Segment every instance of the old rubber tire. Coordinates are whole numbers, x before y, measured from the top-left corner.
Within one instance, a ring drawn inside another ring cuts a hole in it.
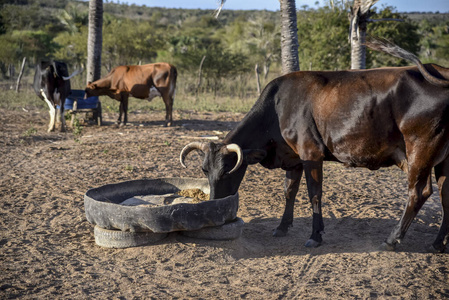
[[[201,239],[214,240],[231,240],[239,238],[241,235],[244,222],[242,219],[237,217],[232,221],[224,224],[220,226],[208,227],[203,228],[198,230],[190,231],[182,231],[181,233],[185,236]]]
[[[141,246],[151,244],[163,239],[167,236],[167,233],[154,233],[149,231],[145,232],[133,232],[117,230],[110,230],[95,226],[94,229],[94,235],[96,244],[102,247],[111,248],[124,248]]]
[[[88,190],[84,196],[84,204],[87,221],[104,229],[116,229],[124,231],[139,232],[150,231],[156,233],[163,233],[188,230],[197,230],[209,226],[219,226],[236,219],[239,202],[238,193],[223,198],[204,201],[197,203],[183,203],[167,205],[148,205],[129,206],[121,205],[122,202],[137,195],[161,195],[175,193],[181,190],[193,188],[200,188],[205,194],[210,193],[209,184],[207,178],[162,178],[158,179],[140,179],[110,184]]]

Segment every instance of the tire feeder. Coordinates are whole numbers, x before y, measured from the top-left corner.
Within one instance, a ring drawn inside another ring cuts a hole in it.
[[[172,201],[176,193],[182,190],[196,188],[207,194],[209,193],[209,187],[207,179],[186,178],[163,178],[161,179],[146,179],[129,181],[106,185],[88,190],[84,197],[85,212],[88,221],[95,225],[94,234],[96,243],[101,246],[112,248],[122,248],[146,245],[154,243],[162,239],[170,232],[181,231],[191,237],[221,240],[239,238],[244,221],[236,217],[238,208],[238,193],[224,198],[193,203]],[[122,203],[144,196],[155,196],[156,203],[140,203],[128,205]]]

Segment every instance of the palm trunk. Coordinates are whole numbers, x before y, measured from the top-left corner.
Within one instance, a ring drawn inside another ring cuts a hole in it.
[[[366,69],[366,47],[364,46],[366,37],[367,27],[368,22],[373,20],[368,19],[373,13],[370,9],[378,0],[354,0],[349,16],[350,22],[350,35],[349,37],[351,45],[351,69]]]
[[[351,69],[366,69],[366,47],[364,46],[366,37],[366,31],[364,31],[360,30],[357,39],[353,38],[351,40]]]
[[[297,31],[297,21],[295,1],[293,0],[280,0],[281,26],[281,49],[282,69],[282,73],[285,74],[292,72],[299,71],[299,64],[298,49],[299,47]]]
[[[87,52],[88,56],[87,65],[87,82],[91,82],[100,79],[101,75],[101,63],[102,41],[103,10],[103,0],[90,0],[89,5],[89,20],[88,43],[88,48]]]

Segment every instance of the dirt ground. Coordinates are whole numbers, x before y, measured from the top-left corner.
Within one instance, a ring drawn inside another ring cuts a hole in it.
[[[0,299],[7,299],[331,299],[449,299],[449,254],[426,254],[426,248],[436,237],[441,216],[439,197],[436,191],[424,206],[396,252],[377,251],[398,220],[406,199],[406,182],[403,173],[394,167],[374,172],[362,169],[347,169],[336,163],[326,163],[323,202],[325,232],[323,245],[313,250],[303,246],[311,231],[311,210],[303,182],[296,203],[294,226],[285,238],[272,238],[272,231],[280,222],[284,206],[282,191],[284,171],[268,170],[258,165],[250,167],[240,187],[240,204],[238,215],[245,221],[242,236],[234,241],[210,241],[191,238],[172,233],[165,239],[149,246],[121,249],[101,248],[95,244],[92,225],[86,220],[82,196],[88,189],[106,184],[143,178],[178,177],[202,177],[198,156],[189,156],[186,170],[179,164],[178,156],[183,146],[189,142],[216,136],[220,139],[242,119],[242,114],[175,111],[175,127],[163,128],[163,111],[137,112],[129,114],[130,125],[120,129],[112,125],[118,115],[104,115],[105,126],[88,125],[83,128],[80,136],[75,136],[71,130],[67,133],[46,133],[48,115],[47,111],[0,111]]]

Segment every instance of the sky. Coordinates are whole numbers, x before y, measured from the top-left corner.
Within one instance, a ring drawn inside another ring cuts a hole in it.
[[[449,12],[449,0],[380,0],[375,5],[379,10],[383,6],[394,6],[398,12],[434,12],[439,11],[440,13]],[[110,1],[130,4],[143,5],[150,7],[181,8],[188,9],[216,9],[218,6],[219,0],[108,0]],[[227,0],[223,9],[242,10],[250,10],[255,9],[262,10],[266,9],[272,11],[279,10],[279,0]],[[315,1],[317,0],[296,0],[296,9],[300,9],[304,4],[312,8],[316,8],[315,2],[319,2],[321,4],[329,2],[325,0]],[[336,2],[343,0],[334,0]]]

